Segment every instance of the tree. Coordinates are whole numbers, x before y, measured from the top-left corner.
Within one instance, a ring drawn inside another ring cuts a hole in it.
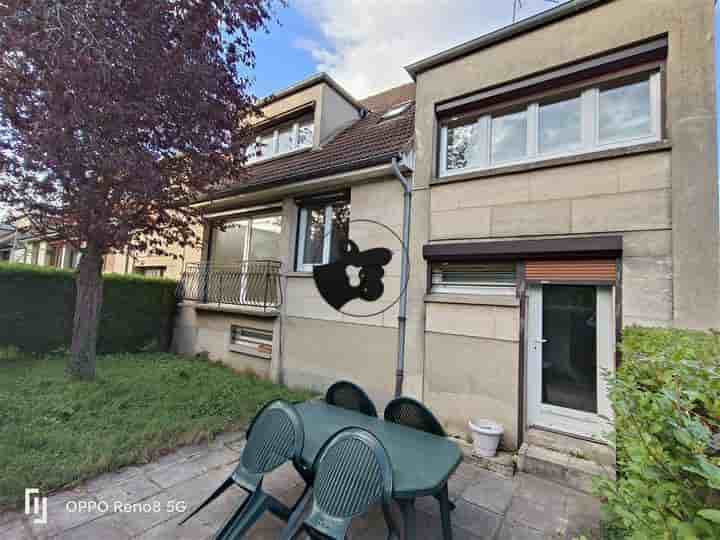
[[[105,254],[126,249],[162,253],[164,245],[197,243],[193,228],[200,218],[189,204],[218,183],[242,176],[243,143],[248,133],[247,117],[257,114],[248,77],[238,75],[238,68],[253,68],[252,32],[266,30],[275,6],[283,0],[6,0],[0,3],[0,171],[0,199],[28,217],[36,233],[60,235],[83,253],[76,277],[77,293],[71,352],[66,371],[73,378],[94,379],[96,344],[102,300],[102,261]]]

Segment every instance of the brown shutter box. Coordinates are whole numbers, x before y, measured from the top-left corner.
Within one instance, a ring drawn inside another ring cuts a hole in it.
[[[616,259],[571,259],[567,260],[526,260],[526,280],[534,282],[554,282],[615,283],[617,279],[617,266]]]

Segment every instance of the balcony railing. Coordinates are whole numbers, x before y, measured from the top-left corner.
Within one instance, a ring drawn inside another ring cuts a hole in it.
[[[267,310],[278,309],[282,303],[282,294],[280,280],[280,262],[273,260],[249,260],[230,265],[216,265],[209,263],[186,264],[177,291],[179,299],[211,304],[245,306]]]

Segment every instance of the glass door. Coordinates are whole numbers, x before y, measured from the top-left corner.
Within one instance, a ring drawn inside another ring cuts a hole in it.
[[[530,424],[597,439],[610,427],[605,419],[611,415],[604,374],[614,369],[614,316],[612,288],[587,285],[566,285],[544,284],[530,287],[528,309],[528,345],[527,349],[528,371],[528,419]]]

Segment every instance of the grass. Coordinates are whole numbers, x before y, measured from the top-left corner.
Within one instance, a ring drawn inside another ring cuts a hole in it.
[[[64,375],[64,358],[56,356],[39,359],[24,358],[16,354],[0,355],[0,508],[14,506],[22,500],[25,488],[34,487],[47,492],[71,486],[100,473],[115,470],[127,465],[148,462],[178,446],[208,439],[219,433],[246,425],[263,404],[272,399],[304,400],[311,397],[311,393],[291,390],[248,374],[238,374],[223,365],[199,359],[183,358],[168,354],[149,353],[129,355],[109,355],[98,359],[97,380],[93,382],[69,382]]]

